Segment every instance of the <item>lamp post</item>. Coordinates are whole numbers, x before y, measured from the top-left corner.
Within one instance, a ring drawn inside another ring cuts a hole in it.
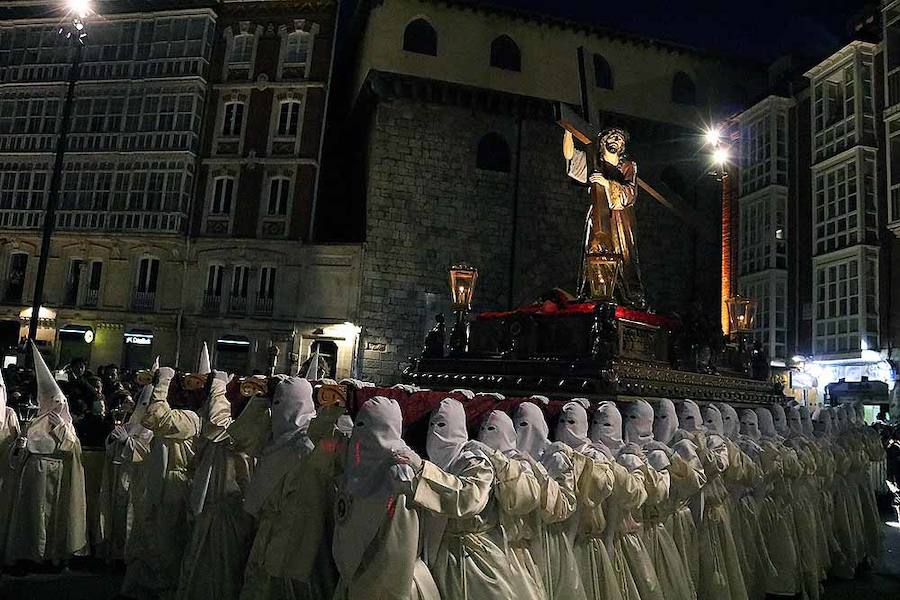
[[[467,313],[471,306],[478,275],[478,269],[467,265],[455,265],[450,270],[451,306],[456,316],[449,340],[449,352],[451,356],[459,356],[467,352],[468,340],[468,332]]]
[[[731,330],[727,302],[732,296],[733,287],[732,248],[731,238],[732,228],[732,211],[731,184],[729,176],[730,145],[724,140],[722,127],[713,126],[705,132],[705,144],[711,150],[712,168],[709,174],[721,183],[722,203],[721,293],[720,320],[723,332],[727,336]]]
[[[44,218],[41,246],[32,301],[32,317],[29,321],[29,339],[36,343],[40,311],[43,301],[44,284],[49,257],[51,240],[55,227],[55,218],[62,178],[68,133],[74,101],[75,89],[79,76],[84,40],[86,36],[84,19],[92,13],[89,0],[69,0],[66,4],[67,13],[65,25],[61,26],[58,33],[69,43],[74,44],[74,54],[68,76],[67,89],[62,111],[54,164]]]

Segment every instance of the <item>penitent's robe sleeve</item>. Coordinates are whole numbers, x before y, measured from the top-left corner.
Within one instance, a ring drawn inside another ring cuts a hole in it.
[[[511,515],[526,515],[539,508],[541,497],[541,487],[530,465],[526,461],[511,458],[502,466],[498,468],[496,474],[495,491],[501,510]]]
[[[458,475],[446,472],[430,461],[424,461],[422,469],[413,482],[414,493],[413,500],[417,505],[449,518],[454,519],[470,518],[479,514],[486,506],[490,498],[494,474],[489,458],[467,453],[459,461],[466,461]]]
[[[551,476],[545,467],[538,462],[534,467],[534,472],[541,488],[540,514],[542,522],[549,523],[561,522],[569,518],[577,508],[577,502],[575,492],[574,474],[571,468],[566,471],[555,476]]]
[[[196,414],[191,411],[171,409],[167,401],[153,402],[149,405],[142,421],[144,427],[154,432],[154,435],[176,440],[187,440],[199,435],[199,420]]]

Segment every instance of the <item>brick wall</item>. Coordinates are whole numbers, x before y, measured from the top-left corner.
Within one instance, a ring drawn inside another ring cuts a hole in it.
[[[452,262],[468,262],[480,268],[474,311],[509,307],[510,263],[515,195],[515,156],[519,126],[514,116],[490,114],[466,108],[418,102],[406,99],[381,99],[375,109],[368,142],[366,233],[360,309],[362,368],[364,378],[384,383],[395,383],[408,358],[419,353],[424,334],[433,324],[433,312],[444,312],[450,327],[447,269]],[[567,179],[561,151],[561,129],[553,122],[524,118],[521,124],[522,159],[519,177],[513,305],[522,305],[552,287],[575,290],[585,213],[590,200],[585,190]],[[637,205],[639,251],[651,305],[661,310],[676,310],[698,296],[717,308],[719,242],[714,235],[701,242],[679,218],[642,192]],[[510,173],[485,172],[475,167],[477,141],[491,130],[500,133],[508,140],[513,157]],[[706,212],[715,210],[715,197]],[[710,272],[695,273],[695,266]]]

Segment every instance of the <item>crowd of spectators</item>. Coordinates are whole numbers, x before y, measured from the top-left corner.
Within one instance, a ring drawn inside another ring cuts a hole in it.
[[[58,382],[67,399],[76,431],[83,447],[102,447],[107,436],[118,422],[130,413],[140,385],[135,381],[134,373],[122,370],[115,364],[99,366],[95,372],[88,370],[84,360],[76,357],[63,370],[66,378]],[[33,371],[29,368],[12,366],[2,371],[7,387],[9,404],[23,420],[36,415],[37,405],[34,396],[36,388]]]

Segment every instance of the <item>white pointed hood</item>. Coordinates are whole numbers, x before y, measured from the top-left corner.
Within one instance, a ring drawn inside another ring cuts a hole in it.
[[[317,348],[315,352],[311,358],[310,363],[304,376],[306,380],[311,381],[316,381],[320,379],[319,369],[320,357],[319,349]]]
[[[719,409],[715,406],[711,404],[706,406],[702,409],[702,413],[705,427],[709,433],[721,436],[725,436],[725,429],[723,416]]]
[[[462,403],[452,398],[445,398],[433,412],[430,418],[426,442],[426,448],[429,460],[446,471],[454,461],[461,453],[464,446],[468,441],[468,434],[466,426],[466,416]]]
[[[211,363],[207,343],[203,342],[199,358],[197,374],[204,375],[211,373]]]
[[[775,427],[774,419],[770,410],[766,408],[756,408],[755,411],[758,418],[759,429],[763,438],[780,438],[780,437]]]
[[[755,441],[759,441],[762,436],[759,425],[759,421],[757,413],[752,409],[743,409],[740,414],[740,433]]]
[[[628,443],[635,443],[642,447],[654,440],[653,430],[654,420],[654,412],[653,407],[643,399],[639,399],[634,401],[626,403],[623,410],[624,424],[624,440]]]
[[[519,451],[530,456],[535,460],[540,461],[546,449],[550,444],[548,437],[549,433],[549,427],[540,407],[529,401],[519,404],[515,414],[514,423],[517,440],[516,444]]]
[[[653,428],[654,438],[658,441],[664,444],[670,444],[673,437],[678,428],[679,424],[676,408],[672,400],[662,397],[656,405],[654,413],[654,423]]]
[[[814,434],[814,428],[810,412],[808,407],[804,405],[799,407],[799,411],[801,419],[801,423],[803,434],[811,438]]]
[[[591,444],[591,440],[588,436],[589,425],[587,413],[584,405],[577,401],[570,401],[563,406],[556,428],[555,435],[555,439],[559,442],[566,444],[573,449],[578,450],[585,446]]]
[[[64,423],[72,424],[72,419],[66,398],[45,362],[38,348],[31,342],[37,387],[37,398],[39,406],[38,417],[54,412],[58,414]]]
[[[492,410],[484,421],[479,431],[478,439],[491,448],[505,454],[516,450],[517,441],[515,428],[512,420],[506,413],[498,410]]]
[[[620,412],[613,402],[605,401],[600,404],[592,416],[589,437],[594,443],[601,444],[610,450],[613,455],[617,454],[624,444],[623,438],[622,417]]]
[[[788,436],[790,432],[786,413],[784,407],[778,404],[774,404],[771,409],[771,414],[772,412],[774,426],[777,433],[782,436]]]
[[[157,355],[150,369],[151,373],[154,373],[159,370],[160,366],[160,357],[161,356]]]
[[[705,430],[702,415],[699,407],[693,400],[686,399],[677,406],[677,411],[679,427],[689,432],[701,432]]]
[[[740,423],[738,413],[734,407],[726,403],[719,403],[717,406],[722,417],[725,437],[734,440],[738,438],[740,427]]]

